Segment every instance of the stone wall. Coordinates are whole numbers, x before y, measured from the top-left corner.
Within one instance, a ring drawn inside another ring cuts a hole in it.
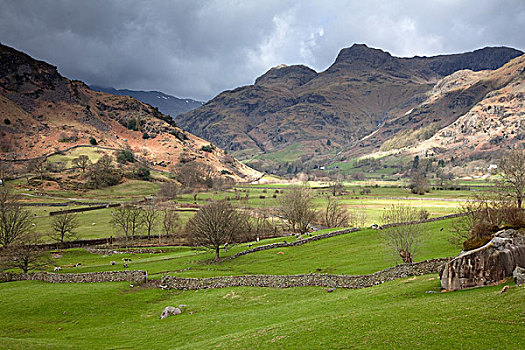
[[[162,286],[174,289],[192,290],[203,289],[246,286],[251,287],[265,287],[282,288],[310,286],[350,288],[355,289],[368,287],[396,279],[411,276],[433,273],[437,273],[443,264],[449,260],[447,257],[440,259],[433,259],[411,264],[402,264],[368,275],[358,275],[354,276],[346,275],[313,274],[291,275],[258,275],[230,276],[206,278],[183,278],[171,276],[164,276],[161,282]]]
[[[119,282],[123,281],[142,282],[147,282],[147,272],[135,270],[136,271],[111,271],[88,273],[49,273],[45,272],[39,273],[30,273],[26,274],[20,273],[0,273],[0,282],[5,282],[29,280],[36,280],[54,283],[82,283],[105,282]]]

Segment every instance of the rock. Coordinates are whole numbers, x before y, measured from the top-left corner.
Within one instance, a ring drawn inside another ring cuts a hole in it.
[[[509,286],[507,285],[503,287],[499,293],[500,294],[502,294],[506,292],[509,288]]]
[[[334,292],[335,290],[335,288],[329,288],[325,291],[328,293]]]
[[[524,284],[525,282],[525,268],[519,267],[521,266],[516,266],[516,267],[513,272],[513,276],[514,282],[518,285]]]
[[[492,240],[482,247],[469,251],[463,252],[457,257],[446,263],[440,274],[441,284],[442,288],[448,290],[456,290],[493,284],[498,283],[511,276],[517,265],[525,266],[525,237],[512,229],[508,229],[497,232],[494,236]]]
[[[160,319],[164,319],[170,316],[175,315],[181,314],[182,312],[180,308],[173,307],[171,306],[167,306],[169,307],[165,307],[161,314]]]

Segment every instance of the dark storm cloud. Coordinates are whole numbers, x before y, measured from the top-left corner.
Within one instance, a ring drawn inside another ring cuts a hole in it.
[[[62,74],[91,84],[143,90],[158,90],[179,96],[209,99],[221,91],[248,84],[271,67],[280,64],[306,64],[319,71],[325,69],[332,63],[340,49],[357,42],[384,49],[398,56],[428,55],[468,51],[490,45],[506,45],[524,50],[525,2],[520,0],[424,1],[352,1],[220,0],[196,1],[92,1],[0,0],[0,41],[57,66]]]

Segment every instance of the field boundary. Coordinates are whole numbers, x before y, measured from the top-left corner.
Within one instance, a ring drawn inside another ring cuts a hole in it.
[[[364,275],[343,275],[321,274],[279,275],[256,275],[228,276],[204,278],[186,278],[171,276],[163,276],[159,287],[164,288],[183,290],[215,289],[219,288],[236,287],[266,287],[279,288],[302,287],[316,286],[320,287],[358,289],[370,287],[401,278],[437,273],[443,264],[452,258],[438,258],[411,264],[402,264],[382,270],[372,274]]]
[[[78,283],[113,282],[119,282],[126,281],[138,283],[139,282],[147,282],[148,276],[146,271],[136,270],[130,270],[126,271],[108,271],[88,273],[50,273],[46,272],[34,273],[0,273],[0,282],[9,282],[16,281],[35,280],[53,283]]]

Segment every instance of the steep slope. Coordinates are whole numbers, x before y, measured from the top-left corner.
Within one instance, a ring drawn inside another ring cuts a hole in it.
[[[160,112],[167,115],[174,116],[191,111],[202,106],[204,102],[188,99],[183,99],[160,92],[156,91],[145,91],[122,89],[117,89],[105,87],[94,86],[90,86],[91,89],[95,91],[99,91],[115,95],[124,96],[130,96],[154,107],[157,107]]]
[[[377,129],[382,123],[404,116],[406,112],[417,106],[427,98],[426,93],[431,90],[437,81],[447,75],[462,69],[480,70],[498,68],[523,52],[508,48],[486,48],[463,54],[429,57],[397,58],[384,51],[357,44],[341,51],[331,67],[319,74],[305,66],[275,67],[256,80],[255,84],[224,92],[201,107],[176,118],[179,124],[193,133],[211,140],[220,146],[234,151],[242,159],[251,159],[258,154],[294,150],[296,159],[303,154],[302,161],[343,148],[359,148],[359,141]],[[377,149],[383,141],[397,132],[369,141],[361,147],[370,146]],[[448,117],[443,119],[442,127],[456,119]],[[474,100],[463,103],[467,108],[478,101]],[[467,111],[462,109],[456,112],[456,117]]]
[[[130,148],[137,156],[159,169],[166,168],[176,170],[179,163],[191,161],[204,162],[212,167],[217,174],[225,170],[237,179],[259,177],[258,173],[238,162],[217,148],[208,153],[201,149],[207,142],[176,127],[170,117],[162,114],[156,109],[128,96],[117,96],[91,90],[81,81],[71,81],[61,76],[55,67],[43,62],[34,60],[29,56],[6,46],[0,45],[0,139],[1,155],[3,159],[28,159],[45,155],[77,145],[89,145],[91,136],[98,141],[99,146],[114,149]]]

